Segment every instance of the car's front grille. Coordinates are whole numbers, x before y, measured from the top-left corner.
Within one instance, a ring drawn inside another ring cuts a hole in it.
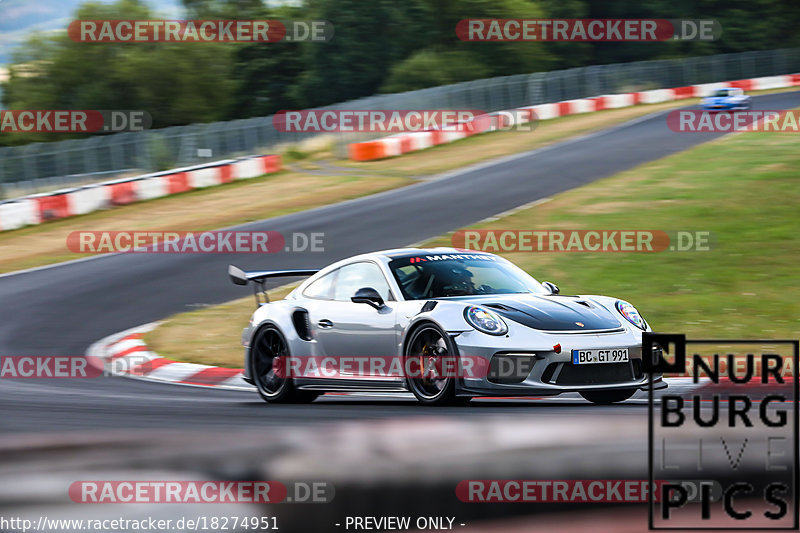
[[[556,384],[561,385],[592,385],[609,384],[634,380],[634,370],[630,362],[626,363],[617,363],[576,365],[569,363],[564,363],[556,378]]]
[[[500,384],[511,384],[520,383],[526,379],[532,370],[535,363],[535,354],[496,354],[491,358],[488,377],[488,381]]]
[[[641,359],[633,359],[631,362],[633,366],[634,375],[635,379],[641,379],[643,376],[643,367]]]

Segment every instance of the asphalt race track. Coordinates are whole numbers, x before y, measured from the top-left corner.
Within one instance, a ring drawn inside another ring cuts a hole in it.
[[[246,229],[291,232],[324,232],[326,252],[261,256],[137,254],[115,255],[0,277],[0,355],[82,355],[91,343],[107,335],[201,305],[214,304],[246,295],[250,290],[230,284],[225,271],[230,262],[245,268],[286,268],[319,267],[356,253],[402,246],[438,235],[540,198],[544,198],[714,139],[720,134],[676,133],[668,130],[665,111],[595,134],[521,155],[451,173],[443,177],[374,196],[246,225]],[[266,406],[254,394],[165,385],[117,378],[76,380],[0,380],[0,435],[123,429],[256,428],[276,425],[417,416],[480,416],[511,412],[542,416],[570,413],[598,416],[642,416],[641,402],[603,408],[576,401],[485,402],[468,409],[426,409],[406,400],[328,397],[310,406]],[[800,106],[800,91],[754,97],[754,109],[786,109]]]

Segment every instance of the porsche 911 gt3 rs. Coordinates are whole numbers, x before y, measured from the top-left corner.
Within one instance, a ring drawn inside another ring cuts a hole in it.
[[[624,401],[649,383],[642,364],[642,333],[651,328],[631,303],[605,296],[562,295],[553,283],[538,281],[508,261],[493,254],[445,248],[423,249],[408,248],[375,252],[345,259],[320,270],[244,271],[232,265],[228,268],[232,281],[240,286],[255,282],[258,306],[242,336],[245,351],[245,379],[254,385],[265,402],[307,402],[328,391],[410,392],[423,404],[436,405],[458,403],[478,396],[547,396],[576,391],[591,402],[605,404]],[[259,302],[266,283],[270,278],[310,276],[282,301]],[[659,375],[654,377],[655,388],[666,387]]]

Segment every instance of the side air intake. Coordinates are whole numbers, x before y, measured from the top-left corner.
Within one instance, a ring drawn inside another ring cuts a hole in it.
[[[311,328],[308,313],[305,309],[298,309],[292,313],[292,322],[299,337],[303,340],[308,341],[312,340],[311,333]]]

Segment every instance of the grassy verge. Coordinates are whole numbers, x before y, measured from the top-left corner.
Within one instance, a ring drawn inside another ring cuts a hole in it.
[[[407,176],[421,176],[439,173],[496,158],[536,149],[571,137],[586,134],[606,128],[658,111],[688,105],[686,100],[678,102],[668,102],[659,104],[643,105],[556,118],[539,122],[532,131],[501,131],[487,133],[466,138],[450,144],[436,146],[428,149],[382,160],[366,162],[341,161],[337,163],[343,166],[368,170],[373,173]]]
[[[166,320],[159,327],[146,334],[144,341],[154,350],[162,356],[173,360],[239,369],[243,363],[243,350],[240,343],[240,336],[255,308],[254,297],[251,295],[226,303],[176,315]],[[284,298],[295,285],[282,287],[268,292],[272,301]]]
[[[293,172],[283,172],[250,180],[244,180],[220,186],[97,212],[0,234],[0,272],[6,272],[69,260],[88,255],[70,252],[67,248],[67,236],[74,231],[142,231],[146,230],[171,231],[197,231],[215,229],[304,210],[398,187],[411,183],[411,179],[400,177],[378,177],[366,175],[340,176],[312,175]]]
[[[7,232],[0,232],[0,273],[72,260],[87,255],[71,253],[66,246],[67,236],[74,231],[156,230],[165,231],[195,231],[219,228],[325,205],[406,185],[411,182],[409,177],[464,165],[464,152],[485,151],[484,159],[531,149],[543,143],[559,140],[651,112],[654,105],[568,117],[544,122],[534,133],[494,132],[404,157],[375,163],[367,167],[349,166],[349,162],[337,162],[339,169],[331,175],[312,173],[322,168],[316,161],[331,158],[330,140],[309,142],[302,150],[298,147],[285,147],[284,159],[294,170],[121,207]],[[424,163],[442,160],[435,165]]]
[[[790,288],[796,284],[800,247],[800,235],[797,231],[797,207],[800,202],[800,178],[796,170],[800,162],[797,139],[791,134],[750,133],[731,136],[556,196],[552,201],[476,227],[502,229],[630,229],[710,231],[714,237],[711,251],[644,253],[515,253],[502,254],[541,280],[552,280],[567,293],[611,294],[635,303],[656,330],[684,332],[690,337],[798,338],[800,331],[800,304]],[[450,244],[449,236],[434,240],[434,244]]]
[[[302,147],[286,146],[283,150],[285,159],[295,170],[113,209],[8,232],[0,232],[0,273],[61,262],[86,256],[69,252],[66,247],[66,237],[73,231],[89,230],[98,231],[131,230],[193,231],[214,229],[316,207],[403,186],[410,183],[409,177],[421,177],[486,160],[532,149],[614,125],[659,110],[689,105],[697,100],[684,100],[677,102],[638,106],[560,118],[543,122],[532,132],[493,132],[397,158],[369,163],[337,162],[338,169],[327,174],[313,172],[327,167],[318,163],[332,159],[331,138],[312,139]],[[789,89],[780,89],[766,92],[781,92]]]
[[[715,237],[711,251],[644,253],[511,253],[503,254],[539,279],[555,281],[566,294],[608,294],[632,301],[658,331],[685,332],[688,337],[797,338],[800,330],[800,303],[791,289],[796,284],[800,251],[800,235],[797,231],[797,207],[800,203],[800,152],[793,134],[747,133],[727,137],[556,196],[551,201],[476,227],[502,229],[629,229],[711,231]],[[212,362],[225,366],[242,366],[238,336],[252,309],[252,304],[241,301],[175,316],[150,336],[155,349],[174,359]],[[442,236],[428,244],[450,245],[450,236]]]

